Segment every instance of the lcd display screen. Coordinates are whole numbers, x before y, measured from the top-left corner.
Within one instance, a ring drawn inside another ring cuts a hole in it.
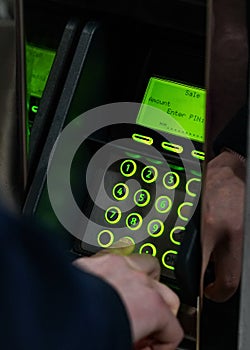
[[[205,89],[188,85],[181,83],[154,77],[151,77],[149,81],[137,119],[137,124],[161,131],[190,139],[202,143],[204,142],[205,127],[206,95]],[[165,116],[161,113],[152,115],[152,109],[148,109],[147,106],[155,107],[165,112]]]
[[[40,100],[42,96],[53,62],[56,54],[54,50],[47,49],[38,47],[28,43],[26,45],[26,69],[27,91],[28,120],[28,135],[29,135],[33,122],[38,110]]]

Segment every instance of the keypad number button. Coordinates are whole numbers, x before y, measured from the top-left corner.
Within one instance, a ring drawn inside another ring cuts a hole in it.
[[[146,206],[150,201],[150,193],[146,190],[139,190],[135,193],[134,197],[134,201],[137,206],[142,207]]]
[[[128,197],[129,193],[129,188],[126,184],[122,183],[119,183],[115,185],[113,189],[113,197],[117,200],[122,201],[120,200],[124,200]]]
[[[109,230],[102,230],[98,235],[97,237],[97,241],[100,247],[104,248],[108,248],[109,247],[113,244],[114,240],[114,234]]]
[[[107,222],[111,224],[115,224],[120,221],[122,214],[121,215],[121,210],[117,207],[110,207],[110,208],[106,210],[105,214],[105,218]]]
[[[156,210],[160,213],[166,213],[170,211],[172,207],[172,200],[167,196],[161,196],[156,200],[155,205]]]
[[[158,171],[156,167],[152,166],[148,166],[144,168],[141,173],[142,180],[147,183],[151,183],[155,182],[158,176]]]
[[[143,221],[141,215],[137,213],[131,213],[126,219],[126,223],[127,227],[131,230],[138,230],[141,226]]]
[[[164,187],[171,190],[177,188],[180,182],[180,176],[175,172],[169,172],[164,175],[163,182]]]
[[[164,225],[162,221],[160,220],[155,219],[155,220],[150,221],[147,227],[148,234],[153,237],[158,237],[162,235],[164,231]]]
[[[137,169],[137,165],[135,161],[131,160],[126,160],[121,164],[120,168],[121,174],[126,177],[131,177],[135,174]]]

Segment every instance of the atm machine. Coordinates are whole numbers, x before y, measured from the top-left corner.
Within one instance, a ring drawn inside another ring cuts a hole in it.
[[[27,121],[26,131],[28,150],[29,170],[23,208],[24,215],[32,215],[66,243],[68,253],[72,259],[93,254],[102,249],[110,249],[120,242],[131,252],[151,254],[159,259],[162,269],[161,280],[178,294],[182,303],[179,316],[185,330],[185,338],[179,349],[216,349],[224,346],[228,349],[235,349],[237,344],[238,306],[238,296],[222,307],[205,301],[200,316],[199,295],[199,284],[201,255],[200,240],[201,196],[203,172],[205,162],[206,86],[205,82],[207,3],[203,0],[157,1],[153,4],[146,1],[127,2],[75,1],[60,0],[36,1],[24,0],[24,13],[26,37]],[[214,327],[218,314],[226,321],[223,325],[219,320]]]

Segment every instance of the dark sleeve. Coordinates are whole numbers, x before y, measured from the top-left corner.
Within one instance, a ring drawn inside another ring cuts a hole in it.
[[[63,250],[58,249],[50,237],[31,226],[32,224],[11,217],[1,211],[0,216],[0,336],[1,349],[22,350],[107,350],[128,350],[132,349],[129,323],[125,309],[118,295],[113,288],[100,279],[77,269],[73,267],[64,255]]]
[[[248,110],[245,105],[235,116],[229,123],[221,133],[219,134],[214,143],[214,151],[217,156],[220,153],[222,149],[226,147],[231,149],[243,156],[246,157],[247,153],[247,143],[248,121]]]

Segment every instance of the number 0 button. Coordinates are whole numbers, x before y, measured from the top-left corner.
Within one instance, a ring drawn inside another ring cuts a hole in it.
[[[156,200],[155,205],[156,210],[160,213],[166,213],[170,211],[172,207],[172,203],[171,199],[167,196],[161,196]]]
[[[138,230],[141,226],[143,221],[141,215],[137,213],[131,213],[126,219],[126,223],[127,227],[131,230]]]
[[[126,160],[121,164],[120,168],[121,174],[126,177],[130,177],[134,175],[137,169],[137,166],[135,161],[131,160]]]
[[[144,182],[148,183],[152,183],[157,179],[158,175],[158,171],[156,167],[152,166],[146,166],[142,171],[141,176]]]
[[[129,188],[126,184],[122,183],[119,183],[115,185],[113,189],[113,196],[115,199],[120,201],[126,199],[128,196],[129,192]]]

